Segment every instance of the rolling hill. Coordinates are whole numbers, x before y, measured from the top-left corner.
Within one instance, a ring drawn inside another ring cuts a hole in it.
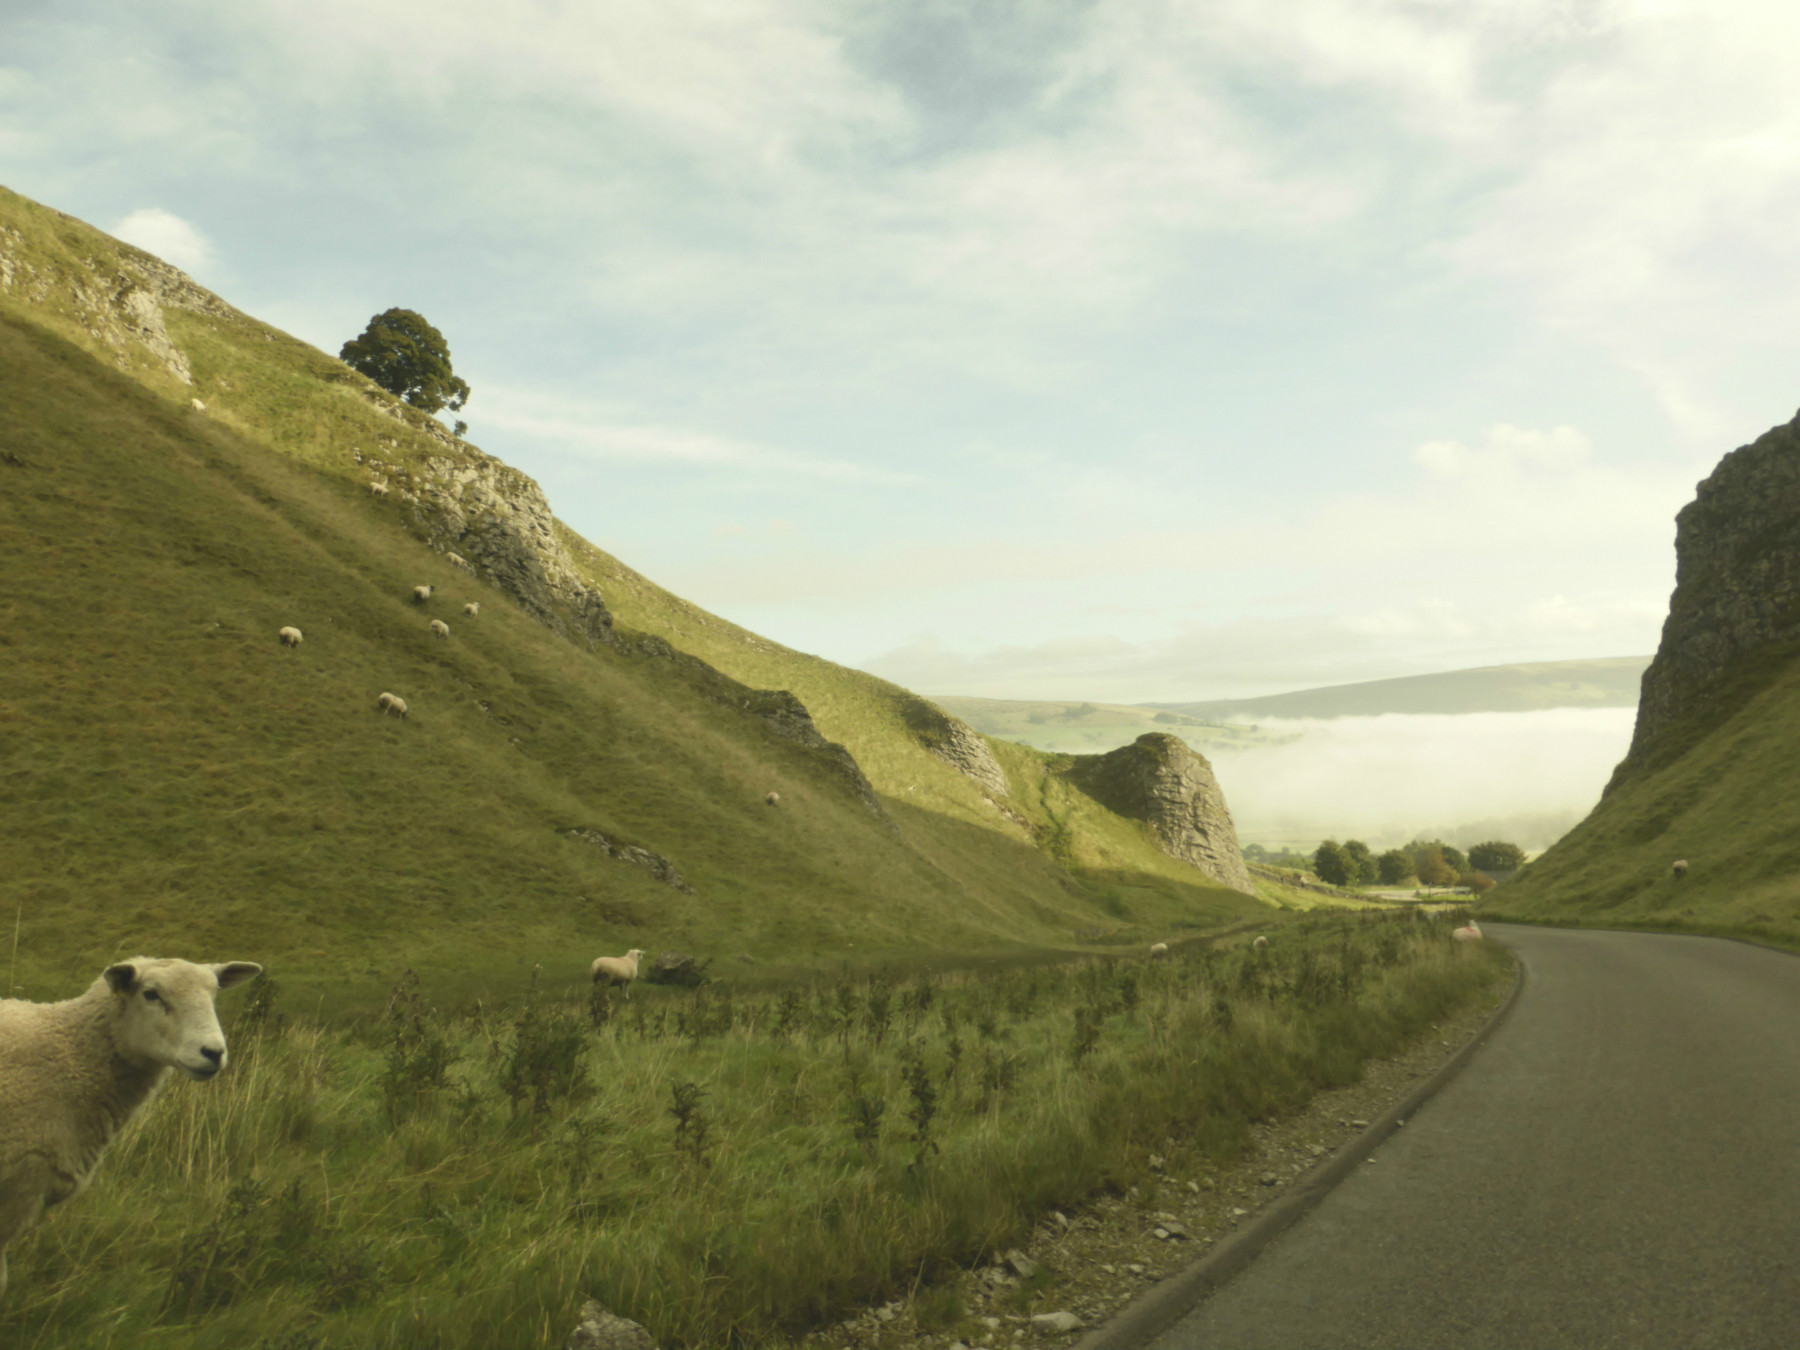
[[[560,526],[535,484],[325,355],[237,311],[165,264],[68,217],[0,189],[0,666],[1,911],[15,920],[12,987],[30,997],[139,951],[265,960],[291,990],[351,1009],[370,1006],[408,966],[447,1000],[505,995],[532,975],[578,979],[592,954],[634,946],[699,952],[743,972],[1098,947],[1261,913],[1263,903],[1165,853],[1150,822],[1117,815],[1082,790],[1068,760],[983,738],[927,700],[885,682],[775,645],[687,604]],[[404,722],[375,711],[383,690],[408,700]],[[306,634],[297,650],[275,641],[286,623]]]

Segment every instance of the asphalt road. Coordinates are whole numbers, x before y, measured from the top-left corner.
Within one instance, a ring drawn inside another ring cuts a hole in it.
[[[1485,930],[1517,951],[1527,979],[1514,1011],[1461,1072],[1328,1197],[1238,1275],[1151,1344],[1151,1350],[1255,1350],[1668,1347],[1672,1350],[1800,1346],[1800,958],[1723,940],[1490,925]]]

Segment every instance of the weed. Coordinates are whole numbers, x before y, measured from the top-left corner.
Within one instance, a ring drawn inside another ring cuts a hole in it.
[[[710,1140],[710,1125],[702,1107],[702,1101],[708,1094],[706,1089],[691,1081],[671,1083],[672,1103],[668,1111],[675,1120],[674,1141],[676,1150],[687,1154],[698,1167],[710,1166],[708,1151]]]

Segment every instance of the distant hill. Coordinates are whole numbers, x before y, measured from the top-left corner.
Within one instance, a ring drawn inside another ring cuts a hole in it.
[[[1261,904],[1163,851],[1151,823],[1109,811],[1069,777],[1069,764],[1017,745],[991,744],[917,694],[763,640],[673,597],[560,525],[536,484],[322,353],[234,309],[164,262],[0,188],[0,811],[0,911],[17,924],[16,984],[28,995],[87,979],[106,961],[141,952],[262,960],[294,993],[366,1009],[407,966],[457,1003],[520,988],[540,963],[551,980],[579,979],[599,952],[682,948],[746,973],[1038,949],[1093,949],[1260,912]],[[404,722],[376,712],[384,690],[411,705]],[[276,630],[291,623],[305,633],[298,649],[278,645]]]
[[[1211,721],[1275,718],[1333,718],[1390,714],[1452,714],[1525,711],[1561,707],[1629,707],[1637,704],[1642,676],[1652,659],[1644,655],[1565,661],[1503,665],[1311,689],[1255,698],[1183,703],[1156,703],[1142,706]]]
[[[1634,739],[1596,808],[1584,821],[1491,897],[1493,913],[1511,917],[1729,932],[1800,946],[1800,833],[1795,830],[1795,803],[1800,800],[1800,422],[1800,416],[1724,457],[1676,519],[1677,585],[1659,649],[1645,677]]]

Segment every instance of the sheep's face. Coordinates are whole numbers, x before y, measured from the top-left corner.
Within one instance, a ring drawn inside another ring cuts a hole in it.
[[[135,958],[109,967],[103,975],[120,1006],[115,1040],[121,1053],[138,1061],[177,1068],[196,1080],[212,1078],[226,1063],[226,1042],[215,1012],[214,999],[217,992],[260,975],[262,966],[252,963],[196,964],[177,959]]]

